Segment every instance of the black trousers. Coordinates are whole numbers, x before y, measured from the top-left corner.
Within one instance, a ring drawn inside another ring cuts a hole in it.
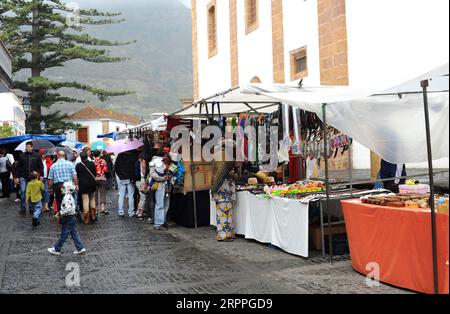
[[[61,207],[62,201],[64,196],[62,192],[62,189],[64,185],[63,183],[57,183],[53,185],[53,191],[57,206],[57,209],[58,213],[61,209]]]
[[[10,172],[8,171],[6,172],[0,173],[0,177],[2,188],[3,197],[9,197],[10,195],[10,185],[9,187]]]

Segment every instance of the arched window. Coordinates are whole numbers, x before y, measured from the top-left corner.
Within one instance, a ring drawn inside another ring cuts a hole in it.
[[[250,82],[251,83],[262,83],[262,82],[258,76],[256,76],[252,78]]]

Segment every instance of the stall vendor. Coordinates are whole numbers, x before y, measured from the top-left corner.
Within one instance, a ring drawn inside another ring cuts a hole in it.
[[[380,170],[378,175],[378,179],[388,179],[392,178],[392,180],[381,182],[376,183],[375,188],[384,188],[391,191],[395,193],[399,193],[399,184],[405,184],[406,179],[400,179],[400,177],[406,177],[407,173],[406,172],[406,166],[403,164],[399,165],[390,163],[382,159]]]
[[[214,169],[214,173],[212,183],[212,196],[216,204],[217,230],[217,240],[219,241],[232,242],[235,238],[235,231],[233,223],[234,213],[234,204],[236,200],[236,181],[238,178],[238,173],[235,168],[236,164],[233,162],[215,162]]]

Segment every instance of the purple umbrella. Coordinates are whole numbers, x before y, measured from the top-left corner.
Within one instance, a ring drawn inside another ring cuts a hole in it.
[[[125,140],[120,140],[115,142],[112,144],[107,146],[106,151],[108,153],[113,153],[116,155],[129,151],[135,150],[140,148],[141,147],[145,145],[142,141],[135,139],[134,140],[124,139]]]

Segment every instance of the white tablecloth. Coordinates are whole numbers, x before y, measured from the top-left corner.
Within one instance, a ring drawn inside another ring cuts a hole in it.
[[[298,202],[300,201],[278,198],[266,199],[259,195],[255,195],[248,192],[238,192],[234,222],[237,234],[244,235],[246,239],[252,239],[264,243],[270,243],[278,247],[291,254],[308,257],[309,227],[309,205]],[[216,210],[214,200],[211,203],[211,225],[216,226]]]

